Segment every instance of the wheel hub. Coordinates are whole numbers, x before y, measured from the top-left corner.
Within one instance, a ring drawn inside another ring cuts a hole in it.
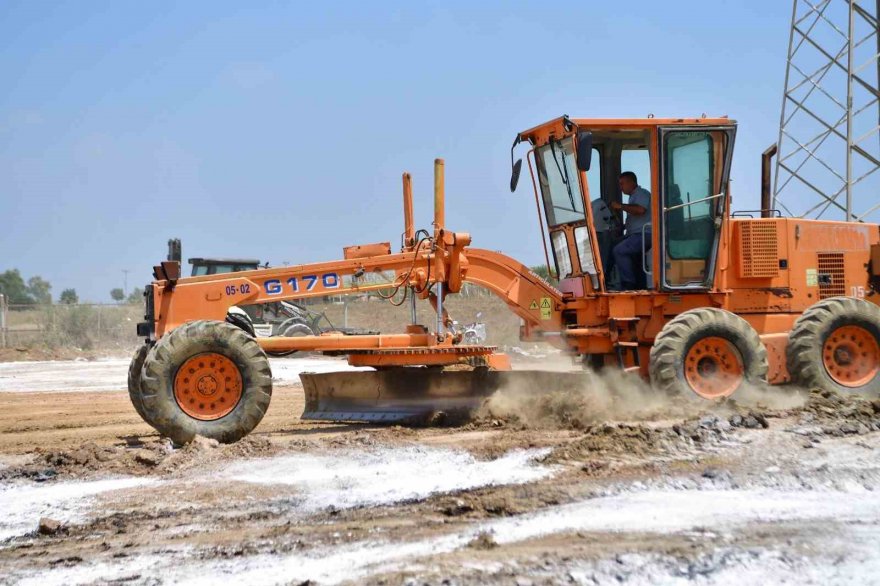
[[[830,333],[823,346],[823,364],[829,376],[837,383],[843,386],[854,388],[863,386],[873,380],[880,370],[880,345],[872,333],[860,326],[848,325],[837,328]]]
[[[691,389],[700,396],[709,399],[714,399],[729,396],[740,386],[744,377],[744,369],[740,355],[732,343],[721,337],[706,337],[696,342],[688,351],[685,357],[684,368],[686,380]]]
[[[186,360],[179,368],[174,381],[174,395],[179,406],[188,415],[196,419],[208,421],[221,418],[231,412],[242,398],[242,382],[240,370],[229,358],[218,353],[207,352],[195,355]]]
[[[712,359],[704,357],[698,361],[697,366],[697,371],[700,376],[706,377],[710,377],[714,375],[718,370],[717,363]]]

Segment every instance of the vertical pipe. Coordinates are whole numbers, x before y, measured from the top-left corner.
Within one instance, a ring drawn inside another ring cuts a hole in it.
[[[434,163],[434,217],[435,239],[439,239],[439,232],[445,228],[445,193],[444,160],[437,158]]]
[[[416,302],[416,294],[414,288],[411,287],[409,292],[410,298],[410,303],[411,325],[417,325]]]
[[[847,86],[847,109],[846,140],[847,144],[846,159],[846,222],[852,221],[852,157],[853,135],[853,96],[854,36],[854,16],[855,12],[854,5],[855,0],[849,0],[848,5],[849,10],[848,31]]]
[[[405,171],[402,178],[403,187],[404,222],[405,226],[403,247],[405,251],[411,251],[415,245],[415,234],[414,219],[411,175]]]
[[[434,250],[433,259],[436,263],[440,258],[438,246],[441,242],[441,233],[445,226],[445,193],[444,160],[437,158],[434,163]],[[444,285],[442,279],[437,278],[437,336],[441,342],[445,336],[445,326],[443,316],[443,305]]]
[[[440,341],[444,340],[445,326],[443,316],[443,298],[444,294],[442,281],[437,281],[437,335]]]
[[[777,145],[773,144],[762,153],[761,174],[761,217],[765,218],[772,217],[773,201],[772,203],[771,164],[772,157],[777,153]]]

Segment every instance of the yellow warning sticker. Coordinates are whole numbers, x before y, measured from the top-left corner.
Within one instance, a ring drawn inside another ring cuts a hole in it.
[[[809,268],[811,269],[806,269],[806,285],[809,287],[814,287],[818,286],[818,274],[817,269],[813,268]]]
[[[551,318],[552,310],[551,301],[549,297],[542,297],[540,306],[541,316],[541,320],[550,320]]]
[[[529,310],[538,310],[539,308],[538,301],[533,299],[529,307]]]

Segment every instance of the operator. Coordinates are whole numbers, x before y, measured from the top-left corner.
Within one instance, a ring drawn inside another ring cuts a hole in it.
[[[639,186],[636,174],[630,171],[625,171],[619,177],[619,185],[621,192],[629,197],[629,202],[625,204],[613,201],[610,205],[613,211],[623,210],[627,213],[624,228],[624,238],[612,249],[612,264],[617,267],[620,284],[620,290],[635,290],[643,280],[642,255],[642,230],[651,220],[651,193]],[[650,228],[646,228],[645,235],[646,247],[650,248]]]

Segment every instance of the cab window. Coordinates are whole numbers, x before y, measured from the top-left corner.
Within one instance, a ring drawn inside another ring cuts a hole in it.
[[[635,173],[639,180],[640,186],[651,192],[651,180],[650,155],[647,147],[639,148],[632,146],[624,145],[621,151],[620,160],[620,168],[621,172],[631,172]]]
[[[557,267],[557,271],[558,277],[562,279],[570,277],[572,273],[572,265],[567,243],[565,232],[562,230],[551,232],[552,245]]]
[[[602,156],[601,151],[595,147],[592,150],[591,165],[590,169],[586,172],[590,198],[594,200],[602,197]]]
[[[723,201],[722,188],[724,182],[729,136],[725,131],[709,130],[691,131],[668,131],[663,137],[664,159],[664,239],[666,259],[666,284],[673,286],[690,286],[706,284],[711,276],[709,270],[717,236],[716,219],[722,212]]]
[[[540,185],[549,227],[585,220],[585,213],[576,164],[571,140],[561,140],[552,142],[538,149],[537,154]]]

